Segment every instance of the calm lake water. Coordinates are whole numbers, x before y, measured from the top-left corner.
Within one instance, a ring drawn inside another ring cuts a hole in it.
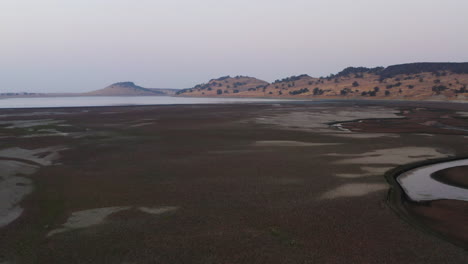
[[[444,169],[461,166],[468,166],[468,159],[460,160],[440,163],[421,167],[410,170],[397,177],[397,180],[407,195],[414,201],[426,201],[446,199],[468,201],[468,189],[452,186],[438,181],[432,178],[431,174]]]
[[[254,103],[256,102],[263,103],[284,101],[286,100],[270,99],[242,98],[198,98],[180,97],[158,96],[137,96],[133,97],[115,96],[90,96],[88,97],[51,97],[29,98],[8,98],[0,99],[0,108],[36,108],[59,107],[81,107],[104,106],[119,106],[142,105],[166,105],[189,104],[210,104],[233,103]]]

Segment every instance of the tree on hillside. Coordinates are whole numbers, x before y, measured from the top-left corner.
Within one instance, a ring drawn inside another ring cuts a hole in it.
[[[437,86],[433,86],[432,91],[434,91],[437,95],[441,93],[441,92],[446,90],[449,89],[445,86],[443,85],[439,85]]]
[[[352,85],[354,86],[352,87],[358,87],[359,85],[360,84],[356,81],[354,81]]]
[[[309,92],[309,89],[307,88],[303,88],[298,90],[292,91],[290,91],[289,94],[292,95],[296,95]]]
[[[217,92],[218,95],[220,95],[224,92],[220,89],[218,89]]]

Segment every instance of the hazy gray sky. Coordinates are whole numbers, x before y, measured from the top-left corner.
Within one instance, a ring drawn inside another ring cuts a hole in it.
[[[468,61],[468,0],[229,0],[0,0],[0,91],[55,92],[59,91],[74,92],[94,90],[118,81],[133,81],[145,87],[184,88],[224,75],[250,75],[269,81],[288,76],[306,73],[312,76],[319,76],[337,72],[348,66],[379,66],[418,61]]]

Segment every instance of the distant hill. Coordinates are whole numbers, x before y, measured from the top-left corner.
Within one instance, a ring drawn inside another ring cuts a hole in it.
[[[200,84],[190,89],[178,90],[177,95],[189,93],[193,93],[193,95],[220,96],[227,96],[231,94],[247,93],[261,89],[269,85],[268,82],[251,77],[245,76],[239,76],[233,77],[229,76],[225,76],[217,79],[213,79],[206,83]]]
[[[324,77],[316,78],[306,75],[293,76],[277,80],[273,84],[250,77],[237,76],[233,78],[228,76],[212,80],[207,83],[198,85],[192,88],[178,91],[177,96],[212,96],[235,97],[259,97],[302,98],[306,99],[319,98],[329,99],[338,98],[350,98],[359,99],[366,98],[424,100],[430,99],[443,100],[468,100],[468,63],[411,63],[385,67],[368,68],[364,67],[349,67],[338,73]]]
[[[145,88],[136,85],[132,82],[119,82],[102,89],[82,94],[88,96],[157,96],[174,95],[178,89],[167,89]]]

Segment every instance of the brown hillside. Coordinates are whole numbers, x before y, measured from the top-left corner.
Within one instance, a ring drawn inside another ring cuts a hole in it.
[[[228,78],[228,83],[223,83],[223,78],[212,80],[207,84],[198,85],[191,89],[180,90],[177,95],[188,96],[221,96],[244,97],[273,97],[296,98],[355,98],[360,99],[364,98],[387,99],[410,99],[414,100],[425,99],[440,99],[463,100],[468,99],[468,72],[465,68],[468,64],[454,64],[452,68],[450,63],[439,64],[435,63],[422,63],[420,64],[412,64],[391,66],[385,69],[381,67],[372,69],[366,68],[348,68],[337,74],[319,78],[314,78],[307,75],[294,76],[278,80],[270,84],[253,78],[243,79],[252,81],[248,85],[236,87],[232,85],[233,78]],[[222,93],[217,92],[222,89]]]
[[[265,87],[269,85],[269,83],[255,78],[244,76],[238,76],[234,77],[227,76],[216,79],[212,79],[207,83],[197,85],[190,89],[185,89],[178,92],[178,94],[182,94],[188,96],[227,96],[241,94],[250,94],[253,92],[260,91]]]

